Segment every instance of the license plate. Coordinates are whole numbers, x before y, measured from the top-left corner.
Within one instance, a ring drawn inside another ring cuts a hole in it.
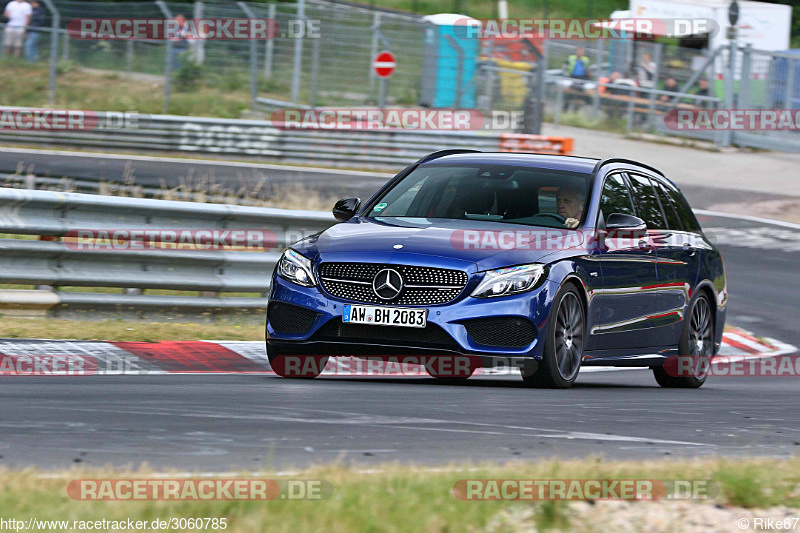
[[[427,309],[395,308],[371,306],[351,305],[345,305],[343,309],[342,321],[346,323],[352,323],[385,326],[409,327],[422,328],[426,327]]]

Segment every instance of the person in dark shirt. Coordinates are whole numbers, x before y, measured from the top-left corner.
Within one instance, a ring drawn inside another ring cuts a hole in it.
[[[45,25],[46,12],[38,0],[30,0],[32,11],[24,47],[25,52],[25,56],[28,62],[39,62],[38,44],[41,34],[41,28]]]
[[[677,81],[671,77],[666,80],[664,88],[661,90],[671,92],[678,92],[678,88]],[[674,97],[667,95],[662,95],[658,98],[660,102],[669,102],[674,101]]]

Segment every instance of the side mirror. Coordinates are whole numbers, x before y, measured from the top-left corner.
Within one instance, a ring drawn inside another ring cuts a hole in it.
[[[360,198],[349,198],[337,201],[332,210],[332,212],[335,218],[340,221],[344,221],[348,220],[354,216],[360,207]]]
[[[647,228],[646,223],[640,218],[632,215],[617,213],[612,213],[606,221],[606,229],[619,231],[620,230],[637,231],[636,232],[640,231],[644,232]]]

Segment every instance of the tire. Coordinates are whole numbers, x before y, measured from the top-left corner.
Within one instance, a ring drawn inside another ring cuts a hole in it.
[[[550,388],[570,388],[574,383],[580,370],[586,335],[586,314],[582,300],[578,291],[570,282],[560,288],[554,299],[550,312],[550,317],[545,340],[543,358],[534,373],[523,371],[523,380],[528,386]]]
[[[294,379],[313,379],[320,375],[325,366],[329,360],[329,356],[293,354],[283,354],[277,347],[271,346],[267,341],[266,346],[267,356],[273,371],[280,377]],[[291,358],[297,358],[296,362]]]
[[[679,357],[688,355],[699,358],[693,366],[694,370],[707,369],[714,355],[714,333],[715,322],[709,298],[704,292],[699,292],[690,302],[679,344]],[[707,378],[707,370],[700,370],[697,375],[687,376],[674,376],[667,372],[663,366],[653,368],[654,377],[659,385],[666,388],[699,388],[704,384]]]

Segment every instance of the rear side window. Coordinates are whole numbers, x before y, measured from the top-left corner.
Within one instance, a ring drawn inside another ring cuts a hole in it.
[[[681,221],[684,231],[687,231],[700,233],[702,232],[701,228],[688,203],[680,192],[672,187],[665,185],[665,188],[671,199],[677,214]]]
[[[600,208],[606,221],[611,214],[615,213],[635,215],[635,211],[633,205],[627,186],[621,174],[614,174],[607,177],[604,184],[600,204]]]
[[[637,212],[637,216],[644,220],[649,229],[666,229],[666,222],[659,203],[654,189],[651,185],[649,178],[635,174],[629,174],[632,192],[636,202]]]
[[[675,202],[668,194],[666,186],[657,180],[651,180],[652,184],[656,188],[669,228],[673,230],[682,230],[682,223],[678,214]]]

